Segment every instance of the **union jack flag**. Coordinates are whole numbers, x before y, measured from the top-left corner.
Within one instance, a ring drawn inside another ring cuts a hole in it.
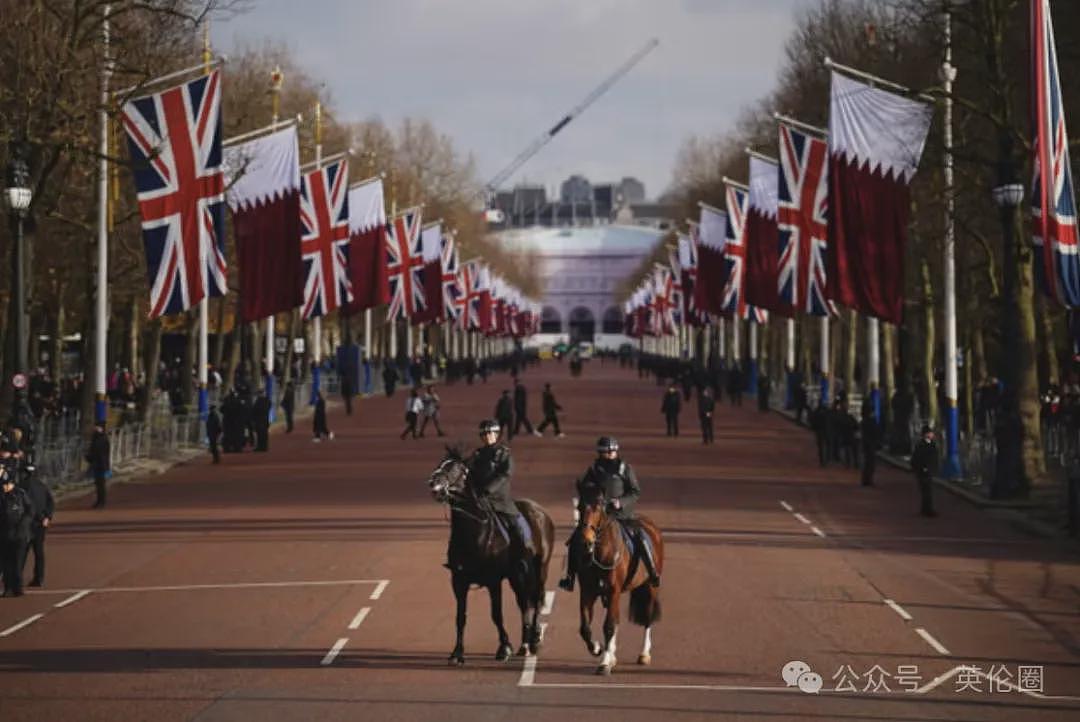
[[[460,311],[457,300],[463,294],[459,283],[459,263],[455,240],[453,235],[447,231],[442,237],[442,250],[441,259],[443,302],[447,321],[455,321]]]
[[[351,284],[347,275],[348,259],[349,227],[347,161],[343,159],[304,174],[300,207],[301,229],[301,248],[304,264],[305,281],[303,318],[308,319],[325,316],[352,299]]]
[[[388,312],[388,319],[393,320],[410,317],[426,307],[423,280],[423,262],[421,232],[421,207],[413,207],[395,217],[388,226],[386,236],[388,259],[388,274],[391,296],[391,300]]]
[[[814,316],[825,316],[830,313],[825,293],[825,254],[827,243],[827,171],[828,151],[827,142],[781,122],[779,126],[780,166],[778,192],[778,227],[781,252],[779,263],[779,295],[782,306]]]
[[[673,334],[675,321],[673,311],[675,307],[675,288],[674,275],[670,268],[656,263],[654,267],[653,285],[655,290],[653,306],[656,314],[655,324],[659,334]]]
[[[723,306],[726,313],[735,314],[740,318],[746,319],[753,318],[763,324],[768,318],[767,311],[747,304],[745,298],[746,238],[746,216],[749,194],[748,190],[728,183],[726,189],[726,201],[728,221],[725,240],[724,255],[728,265],[726,281],[723,294]]]
[[[668,250],[669,266],[672,276],[672,289],[671,298],[673,318],[676,324],[684,324],[684,308],[682,274],[683,272],[679,261],[678,248],[669,246]]]
[[[1032,190],[1033,242],[1040,250],[1042,262],[1036,264],[1044,292],[1060,304],[1070,308],[1080,306],[1080,259],[1078,244],[1076,204],[1068,150],[1068,143],[1054,35],[1048,0],[1031,0],[1031,21],[1034,175]]]
[[[121,114],[134,167],[133,173],[139,203],[150,287],[150,318],[183,312],[208,296],[222,296],[226,290],[226,258],[224,252],[224,179],[221,141],[222,137],[220,71],[215,71],[187,83],[124,103]]]
[[[480,287],[480,265],[474,261],[470,261],[461,265],[459,276],[459,283],[461,294],[455,301],[455,306],[458,310],[457,317],[459,328],[466,331],[481,329],[484,325],[483,316],[483,299],[484,293]]]

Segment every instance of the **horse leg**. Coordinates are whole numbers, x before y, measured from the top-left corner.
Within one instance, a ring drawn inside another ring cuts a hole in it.
[[[532,637],[532,631],[535,620],[534,608],[530,604],[530,600],[527,576],[512,575],[509,579],[522,619],[522,643],[516,654],[520,656],[527,656],[530,652],[530,641]]]
[[[651,627],[646,625],[644,633],[644,638],[642,650],[637,661],[639,665],[649,665],[651,662]]]
[[[495,657],[496,661],[505,661],[509,659],[513,652],[508,635],[504,626],[502,607],[502,582],[500,580],[488,585],[488,589],[491,603],[491,618],[497,629],[499,637],[499,645]]]
[[[463,639],[467,613],[467,600],[469,588],[468,582],[455,575],[451,579],[457,605],[456,618],[456,644],[448,660],[451,665],[461,665],[465,663],[463,647]]]
[[[596,598],[595,596],[586,592],[583,585],[580,594],[580,626],[579,631],[582,638],[586,645],[587,650],[592,656],[596,657],[600,656],[602,649],[600,643],[592,639],[591,628],[593,617],[593,610]]]
[[[616,664],[616,643],[619,607],[619,592],[614,589],[608,601],[603,629],[605,638],[604,650],[600,665],[597,670],[597,674],[610,675]]]

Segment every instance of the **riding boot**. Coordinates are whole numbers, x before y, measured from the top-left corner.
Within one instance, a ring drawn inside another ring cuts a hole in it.
[[[660,578],[657,572],[654,561],[652,557],[652,551],[651,540],[648,539],[644,530],[637,529],[637,541],[641,550],[641,559],[645,566],[648,577],[648,583],[653,587],[660,587]]]
[[[567,548],[566,563],[566,572],[563,578],[558,581],[558,586],[565,591],[572,592],[574,589],[575,578],[577,573],[576,564],[576,543],[579,532],[576,527],[573,533],[566,543]]]

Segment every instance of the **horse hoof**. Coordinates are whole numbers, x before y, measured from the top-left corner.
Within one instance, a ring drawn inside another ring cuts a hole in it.
[[[495,656],[495,661],[507,661],[511,658],[513,653],[513,649],[508,645],[502,645],[498,650]]]
[[[448,659],[449,666],[462,666],[465,664],[465,660],[463,656],[457,655],[451,655]]]
[[[610,676],[612,672],[612,667],[608,665],[599,665],[596,670],[596,674],[600,676]]]
[[[594,642],[590,650],[590,654],[595,657],[599,657],[602,652],[602,647],[599,642]]]
[[[527,657],[530,655],[531,651],[530,647],[526,644],[522,644],[516,652],[516,656],[523,657]]]
[[[534,655],[538,654],[538,651],[540,647],[540,643],[530,643],[528,650],[529,654]]]
[[[638,657],[637,663],[640,665],[647,666],[651,664],[651,655],[643,654]]]

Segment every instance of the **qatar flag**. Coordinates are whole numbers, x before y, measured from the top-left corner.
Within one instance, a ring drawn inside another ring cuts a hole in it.
[[[444,316],[442,284],[442,258],[443,240],[440,220],[425,226],[421,231],[421,238],[423,265],[422,275],[426,305],[409,319],[413,325],[439,322]]]
[[[904,263],[907,229],[910,208],[909,185],[919,163],[934,112],[929,105],[854,80],[832,72],[829,134],[827,274],[829,295],[834,301],[874,317],[899,325],[903,317]]]
[[[778,265],[779,255],[777,217],[779,176],[777,162],[754,155],[750,157],[749,185],[750,189],[746,225],[746,261],[745,290],[746,302],[758,308],[777,311],[781,308],[778,295]]]
[[[348,275],[352,285],[353,299],[344,306],[345,314],[350,315],[362,310],[388,304],[390,300],[390,294],[385,239],[386,217],[382,179],[375,178],[355,185],[349,189],[348,202],[350,208]]]
[[[237,246],[240,296],[240,317],[243,322],[251,322],[298,307],[303,303],[303,265],[301,253],[300,193],[301,181],[297,133],[295,125],[225,149],[225,164],[229,178],[226,199],[231,210]]]
[[[697,272],[693,292],[694,307],[699,311],[718,315],[724,313],[723,294],[727,279],[727,265],[724,254],[726,241],[727,212],[699,202],[700,210],[700,222],[697,227],[696,245],[697,251]]]

